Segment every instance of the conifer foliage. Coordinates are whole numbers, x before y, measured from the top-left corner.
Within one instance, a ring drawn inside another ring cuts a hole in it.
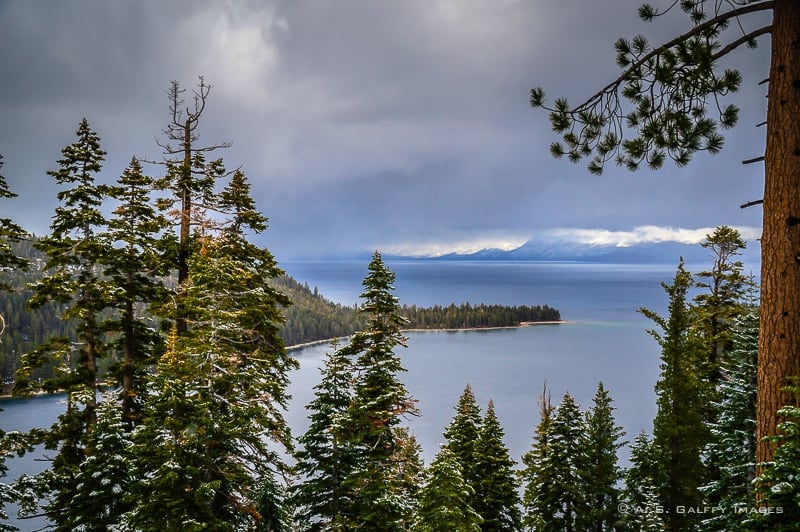
[[[668,530],[685,530],[695,525],[697,514],[678,513],[677,507],[696,507],[701,504],[699,488],[703,484],[704,470],[701,455],[708,439],[707,429],[703,421],[704,401],[698,367],[701,354],[697,343],[690,333],[692,323],[692,314],[686,300],[688,291],[692,284],[692,279],[681,259],[672,285],[662,283],[669,299],[668,314],[666,318],[646,309],[641,309],[642,313],[656,323],[661,331],[654,330],[650,332],[662,348],[661,374],[656,384],[658,412],[654,421],[654,445],[663,466],[663,478],[655,480],[661,504],[665,509],[676,509],[666,514]]]
[[[93,452],[87,441],[96,423],[98,364],[108,353],[108,346],[102,331],[102,313],[108,306],[112,285],[102,276],[102,267],[109,254],[109,244],[102,236],[106,229],[106,223],[101,207],[107,198],[108,188],[96,182],[106,153],[101,149],[99,138],[84,118],[78,126],[76,141],[63,149],[58,170],[48,172],[62,188],[58,194],[59,203],[51,225],[51,234],[37,242],[37,247],[48,256],[45,265],[46,275],[33,286],[34,295],[30,302],[33,307],[55,302],[67,305],[61,319],[74,320],[77,343],[64,338],[53,338],[32,352],[25,354],[15,384],[15,393],[30,394],[38,388],[30,376],[36,368],[53,363],[59,364],[56,377],[43,381],[40,388],[50,392],[63,390],[67,392],[67,408],[50,430],[40,435],[47,449],[58,449],[50,471],[38,478],[43,481],[37,485],[40,495],[47,496],[46,510],[50,518],[61,527],[83,511],[80,500],[76,498],[76,479],[81,462]]]
[[[448,447],[443,447],[436,456],[431,464],[427,474],[428,478],[421,489],[419,497],[419,506],[411,530],[415,532],[449,532],[453,531],[480,532],[483,520],[470,504],[474,491],[470,485],[464,480],[460,464],[456,456]]]
[[[254,526],[264,519],[256,509],[256,480],[270,478],[284,467],[270,441],[291,448],[290,432],[281,412],[287,405],[288,372],[298,364],[289,358],[278,335],[280,305],[289,303],[269,286],[269,280],[282,274],[268,251],[246,241],[244,230],[261,231],[267,220],[250,208],[248,185],[242,174],[226,190],[239,199],[230,205],[232,213],[218,235],[202,237],[202,248],[189,259],[189,280],[183,289],[188,331],[180,335],[176,324],[167,354],[162,359],[144,407],[143,425],[133,433],[137,478],[144,480],[132,490],[136,499],[172,500],[170,522],[177,523],[186,519],[199,529],[236,530]],[[141,529],[156,528],[163,519],[149,502],[142,500],[132,509],[128,517],[130,524]],[[193,487],[176,496],[176,482]]]
[[[545,466],[549,456],[549,438],[553,415],[555,408],[552,404],[551,396],[546,385],[538,400],[540,419],[534,434],[533,445],[522,457],[522,461],[525,467],[520,473],[521,478],[524,488],[523,504],[524,508],[524,524],[530,529],[535,530],[542,529],[549,511],[546,507],[545,497],[554,489],[553,480]]]
[[[742,523],[742,516],[735,511],[743,506],[748,507],[753,498],[753,481],[755,477],[755,420],[758,319],[757,310],[752,309],[735,321],[732,333],[732,349],[727,361],[722,367],[722,378],[719,385],[719,401],[717,405],[718,416],[710,426],[710,439],[705,452],[708,462],[715,464],[718,476],[700,489],[709,503],[724,510],[713,514],[701,523],[702,529],[711,531],[738,530]]]
[[[406,320],[399,314],[398,299],[393,295],[395,275],[384,263],[377,250],[368,266],[368,273],[362,284],[364,289],[361,295],[364,301],[360,310],[369,316],[368,329],[356,333],[340,351],[352,360],[355,375],[352,401],[338,428],[340,434],[356,452],[357,467],[343,481],[343,488],[352,502],[352,517],[347,527],[374,530],[402,530],[413,512],[414,504],[396,471],[402,464],[396,463],[399,447],[396,430],[403,417],[418,414],[415,403],[398,377],[398,373],[405,371],[394,349],[405,346],[405,339],[399,330]]]
[[[583,492],[582,496],[584,504],[578,514],[577,525],[580,530],[595,531],[613,530],[618,524],[620,518],[618,506],[620,497],[617,486],[621,476],[621,471],[618,465],[617,452],[622,445],[621,439],[624,434],[622,428],[616,425],[613,415],[612,398],[600,381],[592,406],[585,415],[584,430],[580,438],[580,443],[583,452],[579,461],[579,475],[582,479]]]
[[[310,531],[337,530],[342,520],[351,517],[350,502],[342,488],[342,483],[353,471],[356,465],[356,455],[353,446],[335,430],[345,414],[351,402],[352,370],[349,358],[343,355],[335,341],[332,345],[333,352],[327,354],[322,369],[321,382],[315,386],[315,398],[307,406],[310,424],[305,434],[298,438],[299,448],[294,455],[297,462],[294,469],[300,480],[291,488],[291,503],[294,508],[296,519],[301,529]]]
[[[513,469],[515,462],[510,458],[508,449],[503,441],[504,432],[496,415],[493,403],[490,399],[475,448],[476,458],[475,468],[478,478],[475,488],[477,499],[475,510],[483,518],[482,531],[517,531],[521,525],[521,516],[518,505],[517,480]]]
[[[473,488],[469,503],[474,508],[479,504],[477,490],[480,481],[480,477],[476,469],[478,460],[476,446],[482,429],[483,421],[480,408],[470,385],[467,384],[455,407],[456,413],[451,422],[445,430],[444,435],[448,442],[447,446],[449,450],[455,457],[461,467],[463,477],[467,484]]]
[[[27,262],[12,251],[11,244],[27,237],[26,232],[9,218],[0,218],[0,272],[9,269],[23,269],[27,267]],[[11,529],[2,523],[9,518],[4,509],[5,504],[14,500],[17,495],[11,486],[0,482],[0,530]],[[8,451],[7,447],[13,447],[7,439],[4,431],[0,427],[0,479],[6,476],[7,472],[5,461]],[[9,199],[17,196],[10,190],[4,177],[0,174],[0,199]],[[0,344],[2,340],[2,336],[5,328],[5,319],[0,313]],[[10,290],[10,286],[0,280],[0,291]],[[2,155],[0,155],[0,169],[3,165]]]

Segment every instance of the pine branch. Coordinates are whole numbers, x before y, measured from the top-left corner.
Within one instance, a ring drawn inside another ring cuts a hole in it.
[[[570,112],[574,114],[581,110],[589,107],[602,98],[605,94],[613,91],[627,79],[633,73],[643,66],[650,60],[660,55],[684,41],[732,18],[756,12],[769,10],[774,7],[774,0],[770,0],[765,2],[751,5],[737,9],[735,8],[728,12],[708,20],[662,45],[656,48],[633,63],[619,76]],[[725,51],[728,54],[733,49]]]
[[[743,44],[747,43],[760,36],[771,32],[772,28],[772,25],[768,25],[749,33],[730,43],[719,51],[711,56],[712,60],[716,60],[726,55]]]

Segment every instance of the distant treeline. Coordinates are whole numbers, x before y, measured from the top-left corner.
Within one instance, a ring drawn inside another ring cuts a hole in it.
[[[276,286],[289,296],[294,304],[285,310],[286,321],[281,328],[281,335],[288,346],[325,340],[350,335],[366,326],[366,318],[357,311],[357,306],[347,306],[331,302],[320,295],[316,287],[311,289],[307,283],[302,284],[287,275],[276,280]],[[453,303],[448,306],[419,307],[415,305],[402,305],[399,312],[408,319],[407,329],[462,329],[517,326],[526,322],[557,321],[561,319],[559,311],[546,305],[526,306],[512,306],[463,303],[459,305]]]
[[[463,303],[458,306],[452,304],[446,307],[436,305],[432,307],[403,306],[401,311],[409,321],[409,328],[434,329],[480,328],[515,326],[528,322],[558,321],[561,319],[559,311],[546,305],[542,306],[515,306],[493,305]]]

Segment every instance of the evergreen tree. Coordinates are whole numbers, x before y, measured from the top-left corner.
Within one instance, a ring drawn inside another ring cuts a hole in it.
[[[654,421],[654,445],[663,464],[664,479],[655,479],[662,506],[669,511],[666,516],[668,530],[676,531],[686,530],[696,524],[696,514],[678,512],[677,507],[698,507],[702,501],[698,489],[702,485],[704,472],[701,456],[709,435],[702,418],[703,408],[702,385],[698,377],[698,346],[690,334],[692,316],[686,301],[687,293],[692,283],[691,276],[685,269],[681,259],[672,285],[662,284],[669,298],[668,315],[667,319],[647,309],[639,310],[657,324],[661,332],[654,330],[649,331],[661,347],[661,374],[656,384],[658,412]]]
[[[547,481],[536,487],[536,495],[534,499],[535,516],[545,531],[579,531],[577,520],[580,512],[586,503],[579,469],[585,461],[581,439],[584,433],[583,417],[578,405],[571,394],[566,393],[553,414],[547,434],[547,451],[539,466],[539,475]]]
[[[254,528],[255,532],[294,532],[291,516],[290,504],[287,500],[286,491],[275,478],[271,471],[267,471],[262,477],[256,491],[256,502],[257,522]]]
[[[621,474],[617,461],[617,451],[623,445],[619,439],[625,434],[621,427],[616,425],[613,415],[612,400],[601,382],[598,387],[592,407],[585,415],[585,428],[580,440],[581,451],[579,465],[579,475],[581,479],[583,504],[576,521],[579,530],[602,532],[615,529],[620,519],[619,508],[619,491],[617,487]]]
[[[27,261],[13,252],[11,245],[27,238],[27,234],[20,226],[16,224],[9,218],[0,218],[0,271],[26,269]],[[6,179],[0,173],[0,199],[12,199],[18,195],[9,189]],[[0,278],[0,290],[9,290],[12,288]],[[3,157],[0,153],[0,169],[2,169],[3,164]]]
[[[470,385],[467,384],[455,407],[456,414],[444,432],[444,436],[447,440],[447,447],[455,456],[461,467],[464,480],[473,488],[470,504],[473,508],[479,503],[476,492],[480,478],[476,469],[477,463],[476,447],[482,427],[482,420],[481,411]]]
[[[282,412],[287,404],[288,372],[298,364],[288,356],[278,335],[281,310],[289,301],[272,287],[269,281],[282,274],[269,251],[247,242],[245,231],[257,232],[266,228],[266,219],[242,202],[231,205],[231,217],[218,236],[203,236],[201,248],[190,258],[190,277],[184,289],[188,330],[180,335],[176,323],[168,354],[162,358],[144,406],[143,422],[133,434],[138,484],[130,489],[135,505],[126,518],[134,528],[153,529],[161,526],[162,516],[154,509],[162,494],[172,505],[169,522],[176,523],[185,518],[197,529],[236,530],[260,525],[275,516],[260,515],[256,506],[258,482],[286,468],[272,443],[291,449],[291,436]],[[180,495],[166,493],[182,483],[189,487]],[[243,178],[229,187],[247,185]]]
[[[427,479],[419,493],[419,506],[411,530],[415,532],[479,532],[481,529],[482,517],[469,505],[475,490],[463,479],[460,463],[455,454],[447,447],[443,447],[434,459],[427,473]]]
[[[524,517],[524,523],[528,529],[535,530],[544,529],[546,520],[554,518],[555,510],[548,505],[547,496],[554,491],[554,480],[550,475],[551,469],[546,467],[550,452],[550,432],[555,408],[552,404],[550,394],[545,383],[544,389],[538,400],[540,415],[540,420],[535,431],[532,447],[523,455],[522,460],[525,467],[520,474],[524,488],[523,504],[525,512]]]
[[[490,399],[475,448],[476,456],[476,471],[479,481],[475,487],[477,504],[473,509],[483,518],[482,531],[512,531],[519,530],[521,526],[521,519],[516,477],[513,469],[515,462],[510,458],[508,450],[503,441],[504,432],[496,415],[493,403]]]
[[[707,359],[702,361],[704,365],[703,377],[713,384],[720,380],[720,364],[724,364],[726,355],[730,353],[734,320],[745,311],[745,296],[752,283],[743,273],[744,264],[736,258],[747,245],[737,230],[727,226],[716,227],[712,234],[707,235],[701,246],[711,251],[713,263],[711,270],[698,273],[695,286],[706,290],[694,297],[694,327],[707,351]]]
[[[718,416],[716,422],[710,425],[711,439],[706,448],[707,461],[717,467],[718,477],[701,488],[709,505],[723,509],[702,522],[702,529],[710,531],[738,531],[742,525],[742,515],[736,513],[737,507],[744,505],[748,508],[753,498],[753,480],[755,476],[755,419],[758,318],[757,310],[752,310],[735,321],[732,340],[733,346],[727,363],[723,364],[719,391],[720,401],[717,406]]]
[[[158,183],[160,188],[172,191],[174,197],[161,199],[160,205],[162,209],[169,210],[177,203],[178,238],[175,243],[175,263],[171,266],[177,270],[177,291],[175,295],[174,317],[180,335],[188,330],[187,317],[189,309],[184,301],[183,289],[190,276],[189,258],[197,249],[197,243],[192,231],[192,227],[202,226],[206,221],[202,215],[204,209],[215,208],[214,185],[226,173],[221,159],[206,161],[206,154],[219,148],[230,147],[228,143],[206,146],[198,146],[198,129],[211,87],[200,76],[197,89],[193,90],[193,106],[185,105],[184,98],[185,91],[177,81],[172,81],[167,92],[169,104],[170,119],[164,131],[167,140],[159,143],[165,154],[166,175]]]
[[[122,500],[130,485],[130,472],[128,468],[128,447],[130,443],[120,407],[116,400],[109,396],[98,404],[97,422],[87,439],[87,446],[93,450],[80,464],[77,469],[70,505],[74,510],[65,515],[62,526],[64,530],[103,531],[108,530],[119,523],[119,518],[128,505]]]
[[[169,272],[160,254],[158,238],[167,225],[166,219],[157,213],[152,204],[150,192],[155,184],[150,177],[143,175],[141,166],[135,157],[110,192],[120,203],[109,222],[108,239],[113,244],[106,260],[105,274],[117,288],[109,304],[118,311],[115,318],[106,322],[104,330],[118,334],[114,345],[121,354],[121,360],[114,369],[113,375],[121,386],[121,398],[122,418],[130,430],[140,417],[141,403],[146,366],[152,364],[155,347],[161,343],[161,336],[148,318],[144,316],[144,308],[163,298],[165,288],[162,280]]]
[[[413,503],[405,494],[405,489],[398,481],[393,461],[398,449],[395,429],[405,415],[417,415],[416,406],[396,374],[405,370],[393,349],[406,343],[399,329],[406,322],[399,312],[398,299],[392,294],[395,275],[385,265],[379,253],[375,253],[368,267],[369,272],[363,282],[364,291],[360,296],[365,300],[360,310],[369,315],[368,330],[358,332],[351,337],[350,343],[342,348],[343,354],[353,359],[356,376],[351,405],[338,428],[339,432],[357,452],[357,466],[344,481],[343,487],[353,504],[353,513],[345,526],[378,531],[400,530],[411,514]]]
[[[0,272],[9,269],[27,269],[27,261],[15,254],[10,245],[28,237],[23,229],[8,218],[0,218]],[[9,518],[4,509],[5,504],[16,500],[18,494],[10,485],[0,482],[0,530],[13,530],[15,529],[2,523]],[[5,432],[0,428],[0,480],[7,475],[7,467],[5,463],[6,456],[9,451]],[[4,177],[0,174],[0,199],[9,199],[17,196],[10,190]],[[0,343],[2,343],[2,337],[5,327],[5,319],[0,313]],[[0,278],[0,292],[11,289],[11,287]],[[2,156],[0,155],[0,169],[3,165]]]
[[[721,62],[745,44],[754,49],[758,37],[770,34],[769,94],[766,121],[764,162],[765,182],[762,204],[764,213],[761,246],[761,318],[760,322],[757,420],[758,438],[756,463],[770,462],[775,440],[763,438],[776,433],[778,409],[792,400],[791,395],[781,391],[789,378],[800,374],[800,270],[797,266],[796,223],[799,206],[792,198],[800,198],[800,126],[800,100],[795,82],[800,78],[800,63],[794,60],[800,25],[800,4],[794,0],[745,0],[726,2],[686,1],[668,2],[662,11],[647,3],[638,10],[643,21],[651,21],[678,6],[688,17],[688,30],[654,48],[644,36],[618,40],[615,47],[621,75],[575,108],[561,97],[550,110],[550,122],[565,141],[551,144],[551,153],[558,158],[566,154],[573,163],[590,156],[589,171],[600,174],[605,164],[612,160],[635,171],[642,164],[659,169],[669,156],[679,166],[687,165],[696,151],[719,152],[724,140],[718,129],[733,127],[739,119],[736,105],[722,105],[719,98],[739,89],[742,77],[739,71],[723,66],[727,61]],[[535,108],[546,105],[543,89],[532,89],[530,102]],[[772,20],[764,23],[763,15],[772,15]],[[758,25],[750,30],[748,21]]]
[[[408,530],[417,511],[419,492],[422,484],[425,467],[421,457],[422,448],[411,431],[407,427],[399,426],[394,429],[394,436],[396,444],[396,450],[392,458],[392,467],[393,483],[398,486],[397,499],[403,502],[407,509],[403,518],[399,523],[404,530]]]
[[[625,512],[622,516],[621,529],[632,532],[646,531],[661,532],[665,531],[665,524],[662,518],[665,508],[661,505],[656,487],[656,481],[664,476],[661,471],[662,466],[659,462],[658,453],[652,442],[645,433],[641,432],[634,440],[631,446],[630,466],[624,473],[625,485],[623,496]]]
[[[773,461],[762,465],[761,473],[755,480],[756,489],[759,493],[762,504],[759,508],[760,515],[748,514],[751,518],[748,523],[754,530],[783,531],[800,531],[800,477],[797,472],[800,467],[800,397],[800,386],[798,379],[794,379],[794,383],[790,386],[790,390],[795,396],[793,403],[784,407],[777,412],[782,421],[778,427],[778,434],[771,439],[776,448]]]
[[[348,409],[351,401],[351,390],[353,375],[350,360],[342,354],[334,341],[332,353],[327,354],[323,368],[321,381],[315,388],[315,397],[306,407],[309,412],[310,425],[305,434],[298,439],[301,448],[295,452],[296,463],[294,470],[301,480],[291,488],[291,501],[296,513],[296,518],[302,529],[310,531],[337,530],[341,519],[351,516],[350,502],[342,491],[342,482],[354,471],[356,455],[354,450],[347,440],[339,436],[334,429]]]
[[[100,147],[100,139],[84,118],[79,125],[76,142],[64,148],[59,170],[48,172],[64,188],[58,192],[59,203],[51,225],[51,234],[36,241],[36,247],[48,255],[45,265],[46,275],[32,286],[34,294],[29,303],[34,308],[53,302],[67,305],[61,319],[74,321],[77,342],[71,342],[66,338],[54,338],[23,356],[14,389],[17,394],[29,394],[38,387],[31,377],[34,370],[55,361],[59,364],[58,375],[41,383],[41,388],[49,392],[63,390],[67,392],[67,408],[43,439],[46,449],[59,449],[52,465],[52,477],[44,478],[42,488],[51,493],[45,505],[46,513],[58,528],[65,529],[74,512],[81,514],[83,510],[73,504],[72,495],[79,466],[92,449],[87,447],[87,439],[96,422],[98,362],[106,355],[107,348],[102,329],[101,313],[107,306],[113,287],[102,275],[101,268],[109,253],[108,244],[103,237],[106,224],[101,208],[107,196],[107,187],[96,184],[95,177],[101,170],[105,153]]]

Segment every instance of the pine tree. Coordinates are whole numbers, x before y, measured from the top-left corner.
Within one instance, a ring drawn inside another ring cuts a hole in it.
[[[624,473],[625,485],[623,494],[624,508],[620,529],[632,532],[648,531],[661,532],[665,531],[665,524],[662,518],[665,509],[661,504],[656,487],[657,480],[663,477],[657,451],[648,436],[642,431],[634,440],[631,446],[630,466]]]
[[[763,229],[761,241],[761,316],[760,322],[757,421],[758,438],[756,464],[770,462],[775,442],[764,437],[776,434],[777,410],[793,398],[783,391],[789,377],[800,375],[800,270],[797,266],[796,221],[800,207],[800,125],[800,100],[795,82],[800,78],[800,62],[794,60],[800,25],[800,4],[794,0],[743,0],[731,2],[707,2],[703,0],[667,2],[661,11],[649,4],[642,5],[638,14],[643,21],[652,21],[677,7],[687,15],[687,30],[658,46],[652,46],[643,35],[616,41],[617,62],[622,71],[615,79],[575,108],[561,97],[549,108],[551,125],[564,141],[551,144],[551,153],[557,157],[566,155],[573,163],[590,156],[589,171],[601,174],[606,163],[612,160],[634,171],[642,164],[659,169],[669,156],[679,167],[688,164],[696,151],[718,152],[725,142],[719,130],[733,127],[738,122],[739,110],[735,105],[722,105],[719,98],[738,90],[742,80],[740,71],[730,68],[727,59],[744,45],[755,48],[759,37],[770,34],[769,93],[765,132],[766,146],[763,158],[765,174],[763,204]],[[533,88],[529,100],[534,107],[545,107],[544,90]],[[772,15],[772,20],[765,23],[762,17]]]
[[[131,450],[133,480],[123,501],[131,507],[121,518],[123,529],[147,531],[178,530],[192,531],[211,530],[234,530],[241,521],[234,518],[233,507],[220,516],[214,509],[222,481],[211,473],[217,470],[216,455],[208,452],[213,441],[220,446],[232,443],[217,440],[214,429],[217,424],[211,415],[209,394],[201,394],[201,389],[208,387],[194,360],[181,345],[182,340],[173,329],[164,355],[160,358],[155,374],[148,384],[150,394],[145,402],[141,421],[132,434],[133,444]],[[237,501],[231,499],[229,503],[233,506]]]
[[[199,125],[211,87],[200,76],[197,88],[193,92],[193,106],[185,105],[184,98],[185,91],[177,81],[172,81],[167,92],[169,104],[170,119],[165,129],[166,141],[158,141],[165,154],[166,175],[158,183],[160,188],[172,191],[174,197],[161,199],[160,205],[162,209],[169,210],[177,203],[178,238],[175,243],[175,262],[172,266],[177,270],[177,291],[175,295],[174,318],[178,327],[178,334],[184,334],[187,330],[187,315],[189,309],[183,299],[184,295],[182,290],[190,276],[189,258],[198,248],[191,228],[205,224],[202,213],[204,209],[215,208],[214,188],[216,181],[226,174],[222,159],[207,161],[206,154],[219,148],[230,147],[229,143],[206,146],[197,146]]]
[[[190,277],[183,291],[188,329],[180,335],[176,322],[169,351],[162,359],[144,406],[143,422],[133,434],[138,483],[131,490],[137,503],[126,518],[133,527],[151,529],[160,526],[161,518],[152,502],[139,499],[171,499],[171,524],[186,518],[199,529],[241,529],[269,522],[274,516],[260,515],[257,509],[258,482],[286,469],[273,443],[291,449],[291,434],[282,413],[287,405],[288,372],[298,365],[286,352],[278,334],[282,306],[289,304],[286,297],[272,288],[271,280],[282,274],[269,251],[247,242],[245,231],[257,232],[266,228],[266,219],[249,207],[251,202],[242,200],[230,205],[230,217],[217,236],[203,236],[201,248],[189,260]],[[182,483],[189,486],[181,496],[166,493]],[[243,177],[228,187],[242,187],[247,193],[247,184]]]
[[[409,529],[418,508],[418,500],[420,488],[422,484],[425,467],[421,457],[422,447],[408,427],[398,426],[393,431],[396,444],[396,450],[392,457],[392,464],[391,473],[393,477],[393,483],[398,487],[396,497],[405,507],[404,516],[398,524],[405,530]]]
[[[108,396],[98,404],[97,421],[87,439],[87,446],[93,450],[78,466],[74,482],[74,491],[69,494],[71,498],[70,507],[81,510],[68,512],[60,526],[65,530],[105,531],[118,524],[120,516],[128,508],[123,498],[130,485],[130,478],[128,448],[130,442],[119,404],[114,397]]]
[[[404,495],[405,491],[393,473],[393,459],[398,449],[395,429],[405,415],[417,415],[416,406],[396,374],[405,371],[394,349],[399,346],[405,346],[405,340],[399,329],[406,321],[399,313],[398,299],[392,294],[395,275],[385,265],[379,253],[375,252],[368,268],[369,272],[363,282],[364,291],[360,296],[365,300],[360,310],[369,316],[368,328],[351,336],[349,344],[342,348],[342,353],[354,360],[355,378],[352,402],[338,429],[357,452],[357,468],[344,480],[343,487],[353,502],[353,515],[347,522],[346,527],[382,531],[401,530],[413,505]]]
[[[469,504],[474,507],[478,504],[476,491],[480,479],[476,470],[477,460],[476,447],[482,425],[482,418],[481,411],[470,385],[467,384],[455,407],[456,414],[444,432],[448,448],[455,456],[461,467],[464,479],[472,488],[473,494]]]
[[[547,434],[547,454],[541,461],[539,474],[548,482],[536,487],[536,495],[534,499],[535,515],[545,531],[579,530],[577,520],[579,513],[586,503],[579,469],[585,461],[581,441],[584,431],[583,417],[579,407],[572,395],[566,392],[562,400],[554,411]]]
[[[528,529],[539,530],[545,528],[545,521],[555,516],[555,510],[548,505],[547,496],[554,491],[554,479],[548,474],[552,471],[546,466],[550,453],[550,434],[553,415],[555,408],[552,404],[550,394],[545,383],[544,389],[538,400],[540,415],[540,420],[535,431],[532,447],[523,455],[522,460],[525,467],[520,474],[524,488],[523,504],[524,508],[524,523]]]
[[[749,514],[750,519],[748,523],[754,530],[783,531],[797,531],[800,527],[800,477],[798,473],[800,466],[800,406],[800,379],[795,379],[788,391],[795,395],[794,403],[780,409],[777,414],[782,421],[778,426],[778,434],[772,438],[771,443],[775,445],[774,461],[762,465],[762,472],[755,480],[756,490],[760,492],[762,505],[759,509],[760,515]]]
[[[598,386],[592,408],[585,414],[585,429],[580,439],[581,451],[579,465],[579,475],[581,479],[583,503],[578,514],[576,522],[578,529],[588,531],[602,531],[615,529],[620,519],[619,510],[619,491],[617,487],[621,474],[617,461],[617,451],[623,445],[619,439],[625,434],[621,427],[616,425],[613,415],[612,400],[601,382]]]
[[[639,310],[657,324],[662,332],[654,330],[649,331],[661,347],[661,374],[656,384],[658,412],[654,421],[654,445],[663,464],[664,479],[655,479],[662,506],[669,511],[666,515],[668,529],[675,531],[685,530],[695,525],[697,514],[677,512],[677,507],[698,507],[702,501],[698,489],[702,485],[704,473],[701,454],[709,438],[702,419],[703,409],[702,385],[698,377],[699,348],[690,333],[693,318],[686,301],[687,293],[692,283],[691,276],[685,269],[681,259],[672,285],[662,284],[669,298],[668,315],[666,319],[647,309]]]
[[[267,471],[260,479],[256,492],[256,501],[255,508],[258,515],[257,522],[253,530],[257,532],[294,532],[293,523],[291,517],[291,506],[287,499],[286,490],[276,479],[271,471]]]
[[[27,238],[27,233],[18,225],[9,218],[0,218],[0,271],[4,271],[8,269],[18,270],[27,268],[27,261],[13,252],[11,245]],[[6,179],[0,173],[0,199],[12,199],[18,195],[9,189]],[[9,290],[11,287],[0,279],[0,290]],[[3,157],[0,153],[0,169],[2,169],[3,164]]]
[[[736,321],[733,329],[732,348],[728,361],[721,367],[722,377],[719,387],[720,400],[717,405],[718,419],[710,425],[711,439],[705,450],[708,462],[715,464],[719,476],[701,488],[708,504],[723,509],[701,523],[703,531],[738,531],[742,524],[742,516],[736,513],[737,507],[748,506],[753,499],[753,480],[755,476],[755,418],[758,317],[757,310],[752,309]]]
[[[0,218],[0,272],[9,269],[17,270],[27,268],[27,261],[15,254],[10,245],[24,239],[28,236],[23,229],[8,218]],[[18,495],[10,485],[0,482],[0,531],[15,529],[2,523],[9,518],[4,509],[5,504],[16,500]],[[7,441],[5,432],[0,428],[0,480],[7,475],[7,468],[5,464],[6,454],[10,454],[8,448],[13,446]],[[0,199],[9,199],[17,196],[10,190],[4,177],[0,174]],[[2,336],[5,328],[5,319],[0,313],[0,344],[2,340]],[[0,278],[0,292],[12,289],[11,287]],[[3,165],[2,156],[0,155],[0,169]]]
[[[720,380],[720,364],[725,363],[725,357],[730,352],[734,320],[744,312],[746,295],[752,283],[743,273],[744,264],[736,258],[747,245],[737,230],[727,226],[719,226],[701,243],[702,247],[711,251],[713,263],[711,270],[699,272],[696,276],[699,280],[694,284],[698,288],[707,290],[694,297],[694,328],[707,350],[707,359],[703,361],[703,377],[713,384]]]
[[[102,275],[102,266],[109,253],[108,243],[102,236],[107,226],[101,208],[107,196],[107,187],[95,183],[95,176],[101,171],[105,153],[101,148],[99,138],[84,118],[79,125],[76,142],[64,148],[59,170],[48,172],[63,188],[58,194],[59,203],[51,225],[51,234],[38,240],[35,247],[47,254],[44,277],[33,285],[34,294],[29,303],[34,309],[52,301],[67,305],[61,319],[74,320],[77,342],[73,343],[65,338],[54,338],[23,356],[14,387],[16,394],[30,394],[37,386],[31,376],[35,369],[55,361],[59,364],[58,375],[43,382],[41,388],[49,392],[62,390],[67,392],[67,410],[45,435],[42,441],[47,449],[59,449],[52,465],[52,478],[40,477],[51,494],[44,506],[49,518],[60,528],[72,518],[73,512],[80,514],[84,511],[72,501],[78,467],[91,450],[87,445],[87,439],[96,422],[98,364],[108,351],[103,333],[101,312],[106,309],[113,287]]]
[[[144,317],[144,309],[163,298],[165,289],[163,279],[169,272],[160,255],[158,238],[167,225],[166,219],[157,213],[152,204],[150,193],[154,185],[152,178],[143,175],[141,166],[137,159],[133,158],[116,185],[110,189],[110,194],[120,202],[108,224],[108,238],[112,245],[106,261],[105,274],[117,288],[109,305],[116,309],[116,318],[106,322],[105,330],[119,335],[113,346],[121,353],[121,360],[113,370],[113,375],[121,386],[121,399],[122,417],[129,431],[140,417],[141,404],[146,366],[152,363],[156,347],[163,339],[151,322],[152,318]]]
[[[453,531],[470,532],[480,532],[483,519],[469,504],[475,492],[463,477],[460,463],[455,454],[447,447],[443,447],[433,460],[427,473],[427,479],[420,491],[419,506],[411,528],[412,532],[449,532]]]
[[[294,470],[301,480],[291,488],[291,504],[295,508],[296,518],[302,529],[310,531],[337,530],[337,523],[343,518],[351,516],[350,502],[342,491],[342,483],[355,469],[355,451],[346,439],[340,437],[334,429],[350,405],[353,374],[349,358],[343,355],[335,342],[331,345],[334,352],[327,354],[323,368],[321,381],[315,388],[315,397],[306,407],[309,412],[310,425],[305,434],[298,439],[301,448],[295,452],[296,463]]]
[[[515,463],[510,457],[509,452],[503,441],[504,432],[496,415],[493,403],[490,399],[475,448],[477,460],[475,469],[479,479],[476,488],[477,504],[473,509],[483,518],[482,531],[512,531],[519,530],[521,526],[521,517],[519,509],[519,498],[517,490],[517,481],[513,468]]]

